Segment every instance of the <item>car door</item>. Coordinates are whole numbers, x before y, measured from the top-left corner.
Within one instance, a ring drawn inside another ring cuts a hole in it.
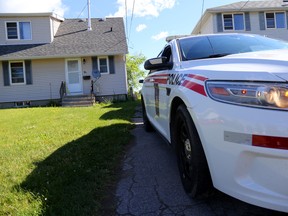
[[[169,95],[171,90],[167,84],[169,77],[170,69],[164,69],[166,70],[151,71],[148,76],[145,80],[145,99],[146,111],[149,119],[152,123],[163,136],[167,138],[169,134],[168,132],[169,128],[167,123],[168,121],[168,114],[169,112],[168,107]],[[160,53],[158,57],[164,56],[172,62],[171,46],[166,46],[162,52]]]

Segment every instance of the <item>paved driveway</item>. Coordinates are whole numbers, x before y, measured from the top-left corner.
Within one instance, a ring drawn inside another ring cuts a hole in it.
[[[142,215],[148,216],[161,215],[165,216],[182,215],[205,216],[226,215],[237,216],[244,215],[251,216],[259,215],[264,216],[273,215],[288,215],[281,213],[272,211],[244,203],[215,190],[209,198],[204,198],[196,200],[190,199],[185,193],[182,187],[177,168],[176,158],[172,148],[165,143],[156,132],[150,133],[145,132],[142,123],[140,110],[134,119],[137,124],[136,128],[132,132],[135,137],[133,144],[129,151],[127,152],[123,167],[121,178],[117,186],[116,195],[116,200],[117,204],[116,215],[134,216]]]

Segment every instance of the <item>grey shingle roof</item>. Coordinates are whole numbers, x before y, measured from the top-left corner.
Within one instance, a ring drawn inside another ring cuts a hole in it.
[[[17,45],[8,45],[0,46],[0,59],[11,59],[44,58],[67,57],[102,55],[109,55],[124,54],[128,53],[123,18],[107,18],[106,20],[98,19],[92,19],[92,31],[87,31],[87,21],[76,19],[67,19],[61,23],[53,42],[49,44]]]
[[[288,10],[288,2],[283,2],[283,0],[266,0],[262,1],[241,1],[234,3],[217,7],[207,9],[207,11],[212,12],[216,12],[221,11],[219,12],[228,11],[250,11],[257,10],[255,11],[264,10],[269,10],[269,9],[273,10],[277,9],[276,10],[282,9],[280,10]]]

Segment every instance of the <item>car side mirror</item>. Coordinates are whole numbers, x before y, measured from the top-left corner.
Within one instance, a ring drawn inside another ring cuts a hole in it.
[[[141,78],[139,81],[140,84],[143,84],[144,82],[143,78],[142,80]]]
[[[144,68],[147,70],[157,70],[172,69],[173,67],[173,63],[171,62],[169,62],[168,58],[164,56],[161,57],[153,58],[146,60],[144,64]]]

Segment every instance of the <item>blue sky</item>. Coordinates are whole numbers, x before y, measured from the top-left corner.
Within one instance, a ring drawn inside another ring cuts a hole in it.
[[[165,44],[165,40],[166,36],[181,34],[190,34],[192,30],[200,18],[202,11],[202,5],[203,1],[199,0],[113,0],[90,0],[91,4],[91,16],[95,18],[99,18],[115,16],[122,16],[126,27],[129,51],[130,54],[134,55],[142,53],[147,58],[156,57]],[[61,15],[65,18],[87,17],[87,0],[0,0],[0,13],[29,12],[49,12],[53,11]],[[241,0],[204,0],[204,11],[208,8],[215,7],[240,1]]]

